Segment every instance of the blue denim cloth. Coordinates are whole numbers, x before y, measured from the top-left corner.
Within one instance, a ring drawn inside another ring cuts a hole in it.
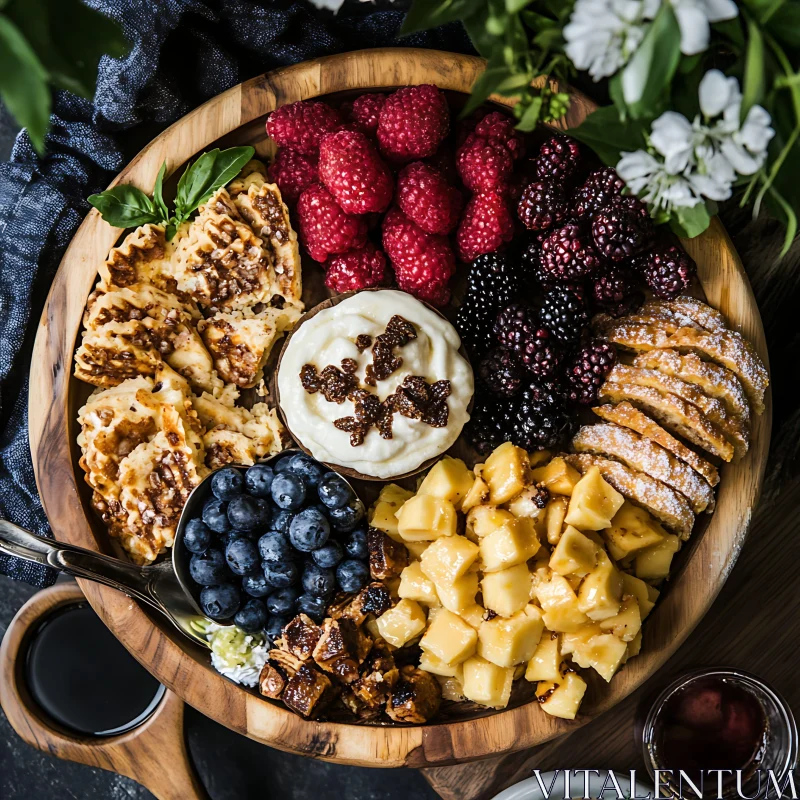
[[[197,105],[248,78],[274,68],[315,57],[369,47],[400,45],[468,52],[472,50],[461,25],[454,25],[396,40],[406,4],[346,2],[337,15],[319,11],[306,2],[238,0],[87,0],[87,4],[118,20],[132,46],[125,59],[101,59],[94,103],[64,92],[55,93],[46,156],[38,158],[25,132],[20,133],[9,162],[0,164],[0,516],[41,534],[51,533],[35,488],[27,430],[28,370],[36,328],[51,280],[67,245],[89,208],[85,197],[104,188],[146,142]],[[0,573],[44,587],[56,577],[48,570],[0,555]]]

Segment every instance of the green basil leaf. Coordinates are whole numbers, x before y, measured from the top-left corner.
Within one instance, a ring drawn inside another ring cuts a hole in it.
[[[677,20],[670,4],[665,3],[660,8],[635,53],[623,70],[621,79],[624,99],[631,117],[637,119],[653,115],[663,102],[663,98],[672,80],[680,60],[680,30]]]
[[[159,223],[160,221],[154,205],[150,198],[138,188],[129,184],[121,184],[100,193],[92,195],[88,198],[88,202],[99,211],[105,221],[115,227],[123,228],[136,227],[148,223]]]
[[[156,179],[153,192],[153,202],[156,212],[161,218],[164,223],[167,223],[170,217],[169,212],[163,197],[163,182],[166,171],[166,162],[163,162]]]
[[[748,21],[748,33],[749,37],[746,55],[740,116],[743,122],[751,107],[762,102],[765,91],[765,58],[763,37],[759,25],[752,20]]]
[[[593,149],[605,164],[615,166],[619,160],[621,152],[630,152],[647,147],[644,132],[650,127],[648,121],[626,122],[622,120],[615,106],[603,106],[587,116],[581,125],[570,129],[569,134]]]
[[[399,33],[401,37],[413,33],[425,30],[470,17],[475,11],[475,3],[471,0],[414,0],[414,1],[404,20]]]
[[[693,238],[704,232],[709,226],[711,217],[706,207],[703,203],[699,203],[693,207],[684,207],[674,209],[670,218],[670,228],[675,234],[684,238]]]
[[[47,72],[38,57],[16,25],[5,16],[0,16],[0,95],[7,108],[21,126],[25,127],[36,150],[41,154],[44,150],[44,139],[49,123],[51,96],[47,81]]]

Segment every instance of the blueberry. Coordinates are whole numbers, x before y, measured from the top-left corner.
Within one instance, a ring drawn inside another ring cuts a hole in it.
[[[284,534],[277,531],[271,531],[264,534],[258,541],[258,549],[262,559],[266,562],[276,562],[289,560],[293,557],[294,553],[288,539]]]
[[[343,558],[343,550],[340,544],[334,540],[330,540],[323,546],[313,551],[312,556],[313,561],[319,566],[325,568],[331,568],[336,566]]]
[[[234,467],[224,467],[215,473],[211,480],[211,490],[215,497],[221,500],[229,501],[243,492],[244,480],[240,471]]]
[[[202,520],[210,529],[216,533],[223,534],[231,531],[231,526],[227,516],[227,502],[213,497],[205,503],[202,514]]]
[[[253,572],[259,566],[259,553],[255,544],[249,538],[240,538],[230,541],[226,547],[225,555],[227,563],[231,570],[237,575],[245,575]]]
[[[360,527],[350,533],[344,543],[344,549],[348,556],[354,559],[362,560],[366,560],[369,555],[367,543],[367,533],[365,528]]]
[[[212,537],[212,532],[206,524],[200,519],[192,519],[187,524],[183,536],[183,543],[185,548],[190,552],[196,554],[200,554],[206,551],[210,545]]]
[[[304,480],[296,475],[284,472],[276,475],[271,488],[271,492],[273,501],[280,509],[297,510],[302,506],[306,495],[306,489]]]
[[[327,541],[330,534],[330,525],[327,519],[317,510],[313,508],[307,508],[296,515],[291,522],[289,530],[289,538],[293,547],[302,552],[310,552],[323,546]]]
[[[336,579],[339,586],[342,591],[350,593],[354,593],[360,591],[367,583],[370,577],[369,568],[362,562],[354,559],[350,559],[341,563],[336,570]]]
[[[302,585],[304,592],[319,597],[327,597],[331,595],[335,589],[335,574],[333,569],[320,567],[316,564],[312,562],[308,562],[305,567],[302,577]]]
[[[365,510],[363,501],[356,499],[348,504],[342,507],[330,509],[329,516],[332,525],[335,530],[346,533],[354,530],[363,519],[365,515]]]
[[[265,629],[269,638],[274,641],[280,637],[283,629],[292,619],[292,615],[288,614],[283,615],[270,615]]]
[[[262,598],[270,594],[274,590],[267,582],[263,572],[260,571],[253,574],[244,576],[242,580],[242,587],[244,592],[251,597]]]
[[[251,599],[246,602],[234,616],[234,624],[246,633],[254,633],[263,630],[266,625],[268,617],[266,609],[263,601],[258,599]]]
[[[276,475],[282,473],[289,472],[292,463],[294,459],[298,454],[291,454],[280,459],[275,463],[274,467],[274,471]]]
[[[261,527],[265,527],[268,520],[268,507],[265,509],[258,499],[245,495],[238,495],[229,502],[227,510],[228,519],[233,528],[245,531],[251,531]]]
[[[200,605],[204,614],[214,620],[226,620],[235,615],[239,609],[241,602],[241,597],[239,589],[231,584],[220,584],[203,588],[200,594]]]
[[[274,513],[269,526],[270,530],[276,530],[288,534],[290,523],[294,516],[293,512],[286,510],[278,510]]]
[[[296,606],[297,612],[305,614],[318,624],[322,622],[325,617],[327,605],[327,600],[323,597],[318,597],[308,594],[303,594],[298,598]]]
[[[344,479],[335,472],[327,472],[322,477],[318,486],[318,494],[319,498],[324,505],[330,509],[339,508],[346,505],[354,496],[352,491]]]
[[[195,582],[202,586],[209,586],[221,583],[225,578],[227,574],[225,564],[225,558],[222,552],[217,549],[208,549],[201,555],[193,555],[190,561],[189,568],[190,575]]]
[[[270,614],[280,615],[293,613],[299,593],[295,588],[290,587],[288,588],[280,589],[271,594],[266,602],[266,607]]]
[[[261,498],[269,498],[271,495],[271,487],[274,477],[274,473],[271,466],[264,464],[257,464],[246,470],[244,481],[246,489],[251,495]]]
[[[265,562],[263,566],[265,578],[268,584],[275,588],[286,588],[296,584],[298,577],[298,569],[296,564],[292,561],[286,560],[287,561]]]
[[[322,477],[326,470],[326,468],[305,454],[298,454],[292,458],[289,467],[289,471],[301,477],[305,482],[307,487],[311,489],[316,489]]]

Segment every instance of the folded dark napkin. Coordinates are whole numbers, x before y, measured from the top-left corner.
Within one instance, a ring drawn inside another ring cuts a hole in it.
[[[51,534],[35,485],[27,431],[28,373],[32,346],[45,297],[64,250],[89,208],[85,197],[102,189],[148,140],[197,105],[248,78],[274,68],[315,57],[369,47],[411,46],[470,52],[470,45],[461,25],[452,25],[397,40],[406,4],[346,2],[336,15],[318,10],[306,2],[261,2],[238,0],[87,0],[87,4],[118,20],[132,46],[127,58],[101,60],[94,104],[65,92],[56,92],[46,156],[38,158],[24,130],[18,137],[9,163],[0,163],[0,516],[41,534]],[[44,588],[56,578],[51,571],[0,554],[0,573]]]

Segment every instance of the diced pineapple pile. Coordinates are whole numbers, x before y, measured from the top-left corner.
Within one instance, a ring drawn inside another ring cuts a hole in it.
[[[660,593],[651,585],[667,576],[679,542],[645,511],[628,503],[593,467],[582,476],[561,458],[542,452],[531,455],[506,442],[471,472],[461,460],[445,457],[432,468],[414,494],[394,485],[385,486],[370,513],[370,524],[409,548],[409,562],[395,588],[401,600],[375,622],[378,634],[397,648],[419,639],[421,668],[439,676],[446,699],[466,699],[498,709],[508,705],[513,679],[523,676],[537,685],[536,692],[543,709],[554,716],[574,719],[587,686],[576,668],[593,668],[607,681],[641,648],[641,626]]]

